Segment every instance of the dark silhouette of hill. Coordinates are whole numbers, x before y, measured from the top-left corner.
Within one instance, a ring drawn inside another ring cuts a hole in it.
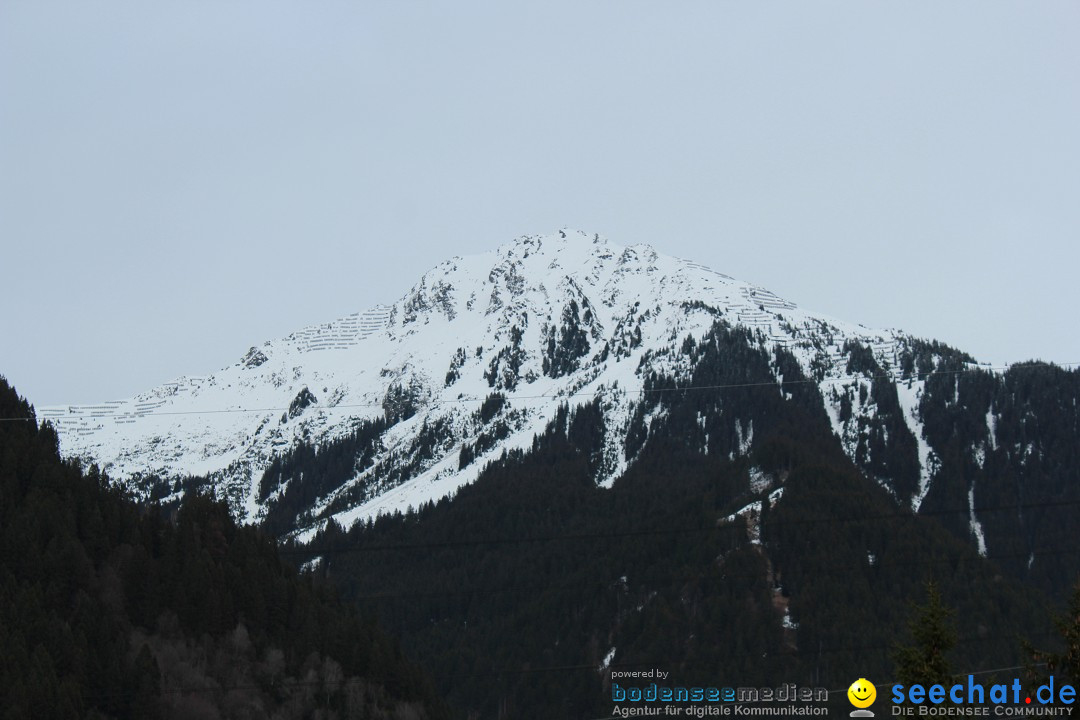
[[[237,527],[224,504],[194,493],[169,518],[154,507],[139,507],[93,466],[86,471],[59,458],[56,434],[47,423],[38,427],[31,407],[0,377],[0,649],[0,714],[5,718],[359,718],[435,719],[449,717],[423,674],[403,657],[397,645],[367,617],[336,599],[326,585],[299,574],[280,559],[274,539],[253,527]]]

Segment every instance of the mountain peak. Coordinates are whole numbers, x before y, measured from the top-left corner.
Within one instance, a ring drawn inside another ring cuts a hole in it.
[[[98,461],[113,477],[209,475],[240,515],[258,517],[273,498],[260,489],[262,475],[276,457],[300,443],[325,444],[380,423],[387,424],[365,466],[320,496],[307,512],[345,522],[439,498],[474,479],[487,460],[507,450],[527,449],[563,404],[577,405],[602,396],[607,434],[596,480],[604,485],[619,477],[633,458],[626,445],[629,419],[639,406],[647,377],[659,374],[688,378],[693,368],[683,340],[704,338],[717,323],[746,329],[758,348],[781,348],[793,354],[805,374],[823,381],[849,378],[850,340],[866,348],[882,367],[896,367],[906,337],[892,331],[871,330],[809,312],[765,290],[694,263],[659,253],[647,244],[621,247],[599,234],[565,229],[547,235],[524,235],[485,254],[452,258],[431,269],[398,301],[307,328],[249,350],[238,363],[206,377],[182,378],[129,399],[96,405],[43,408],[41,413],[57,425],[65,452]],[[506,407],[493,418],[481,419],[480,405],[497,394]]]

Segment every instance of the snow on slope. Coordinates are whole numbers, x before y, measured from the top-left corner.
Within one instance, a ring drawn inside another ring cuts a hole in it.
[[[904,419],[917,443],[920,471],[919,487],[916,495],[912,500],[912,506],[914,510],[918,511],[930,489],[930,482],[938,464],[937,458],[930,447],[922,431],[920,418],[918,410],[920,399],[925,386],[925,380],[912,381],[897,384],[897,392]]]
[[[382,439],[380,459],[410,457],[420,433],[440,420],[449,430],[430,459],[400,485],[378,488],[336,516],[343,524],[442,497],[473,480],[486,462],[508,449],[529,447],[563,402],[574,406],[602,396],[607,432],[601,483],[607,485],[626,469],[624,438],[646,374],[653,370],[681,376],[690,372],[681,353],[657,354],[659,348],[678,348],[687,334],[700,338],[719,317],[761,334],[764,343],[784,346],[796,356],[805,372],[827,384],[856,383],[846,371],[845,342],[854,338],[869,346],[880,366],[894,369],[904,336],[894,331],[876,331],[804,310],[768,291],[691,262],[659,254],[646,244],[623,248],[599,236],[565,230],[548,236],[525,236],[483,255],[453,258],[434,267],[399,301],[309,328],[249,350],[237,363],[205,377],[184,377],[126,400],[91,405],[41,408],[41,415],[56,424],[65,453],[97,461],[112,477],[211,475],[240,516],[259,517],[258,482],[270,460],[302,438],[317,443],[350,433],[361,420],[381,417],[393,397],[407,397],[417,414],[393,426]],[[474,413],[484,398],[497,390],[507,396],[509,436],[459,471],[459,450],[483,430]],[[318,503],[317,513],[354,487],[371,481],[369,469]],[[827,409],[841,438],[851,431],[839,419],[839,399],[825,391]],[[908,397],[904,413],[918,439],[923,435]]]

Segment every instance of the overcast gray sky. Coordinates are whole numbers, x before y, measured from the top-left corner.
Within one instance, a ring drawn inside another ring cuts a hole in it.
[[[641,242],[766,287],[800,305],[871,326],[895,327],[948,342],[994,363],[1032,358],[1080,362],[1078,263],[1080,251],[1080,5],[1075,2],[658,2],[430,3],[408,2],[62,2],[6,0],[0,3],[0,263],[4,298],[0,321],[0,372],[36,405],[98,401],[131,395],[181,374],[206,374],[233,362],[251,345],[400,296],[429,268],[448,256],[485,251],[522,234],[577,227],[627,245]]]

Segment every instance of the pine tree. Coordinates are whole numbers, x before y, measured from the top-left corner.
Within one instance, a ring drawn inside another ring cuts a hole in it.
[[[926,687],[937,684],[948,686],[951,682],[953,673],[949,660],[946,656],[956,643],[956,632],[951,620],[953,610],[944,606],[936,584],[931,580],[926,586],[927,604],[914,607],[915,615],[909,626],[913,644],[896,648],[893,655],[898,681],[906,686],[920,684]]]
[[[1033,677],[1037,675],[1039,680],[1046,676],[1053,676],[1061,681],[1075,685],[1080,684],[1080,580],[1074,586],[1065,614],[1054,618],[1054,624],[1060,634],[1064,649],[1060,652],[1052,652],[1036,649],[1026,644],[1026,649],[1037,667],[1042,667],[1042,672],[1032,672]]]

